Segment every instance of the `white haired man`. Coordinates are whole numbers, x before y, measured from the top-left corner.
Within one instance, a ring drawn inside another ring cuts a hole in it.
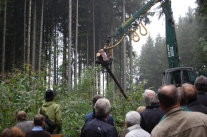
[[[98,99],[94,106],[95,114],[96,115],[94,119],[86,123],[83,127],[81,131],[81,137],[103,137],[101,136],[108,137],[118,137],[118,136],[117,132],[114,126],[110,125],[107,121],[107,119],[110,113],[111,106],[109,100],[105,98],[102,98]]]
[[[138,112],[134,111],[130,111],[126,114],[125,118],[125,122],[127,129],[127,135],[126,133],[125,137],[150,137],[150,134],[144,130],[140,127],[140,114]]]
[[[164,113],[163,109],[162,111],[158,103],[157,94],[152,90],[146,89],[143,94],[144,100],[146,105],[146,109],[140,113],[141,117],[141,123],[140,125],[142,128],[143,129],[149,133],[151,133],[152,129],[158,124],[164,114]]]

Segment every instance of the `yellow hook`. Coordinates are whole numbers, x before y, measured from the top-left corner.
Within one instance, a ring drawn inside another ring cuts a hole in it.
[[[134,42],[138,42],[140,40],[140,36],[138,34],[135,29],[131,29],[130,31],[132,34],[131,35],[132,39]],[[136,35],[138,39],[135,39],[135,37]]]

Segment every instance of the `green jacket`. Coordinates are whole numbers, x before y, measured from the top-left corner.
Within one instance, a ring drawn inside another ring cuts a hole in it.
[[[61,131],[62,124],[62,120],[60,106],[52,101],[48,102],[44,102],[44,104],[42,106],[42,110],[45,111],[46,115],[47,115],[49,120],[55,123],[56,123],[57,127],[55,130],[56,131]]]

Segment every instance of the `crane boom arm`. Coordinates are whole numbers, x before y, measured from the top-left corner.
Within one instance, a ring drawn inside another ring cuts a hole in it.
[[[130,27],[135,20],[138,19],[143,15],[156,3],[162,1],[160,0],[150,0],[150,1],[135,13],[134,13],[132,17],[131,17],[125,22],[114,32],[113,37],[117,36],[118,35],[122,35],[126,33],[126,32]]]

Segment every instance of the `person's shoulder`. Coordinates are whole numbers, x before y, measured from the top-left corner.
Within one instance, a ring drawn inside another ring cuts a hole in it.
[[[30,137],[31,135],[31,133],[32,135],[34,131],[30,130],[25,133],[25,137]]]
[[[207,120],[207,115],[203,113],[199,112],[194,112],[190,111],[192,112],[186,112],[186,115],[189,117],[194,117],[203,118]]]
[[[44,130],[41,131],[46,135],[50,135],[50,133],[48,131]]]
[[[92,119],[93,112],[91,112],[85,115],[85,122],[86,122]]]
[[[151,132],[151,137],[161,137],[165,135],[162,133],[164,133],[162,129],[163,129],[162,126],[162,125],[160,122],[159,124],[155,126]],[[162,122],[163,122],[163,121],[162,120]]]
[[[91,112],[87,114],[86,113],[85,117],[92,116],[93,114],[93,112]]]

